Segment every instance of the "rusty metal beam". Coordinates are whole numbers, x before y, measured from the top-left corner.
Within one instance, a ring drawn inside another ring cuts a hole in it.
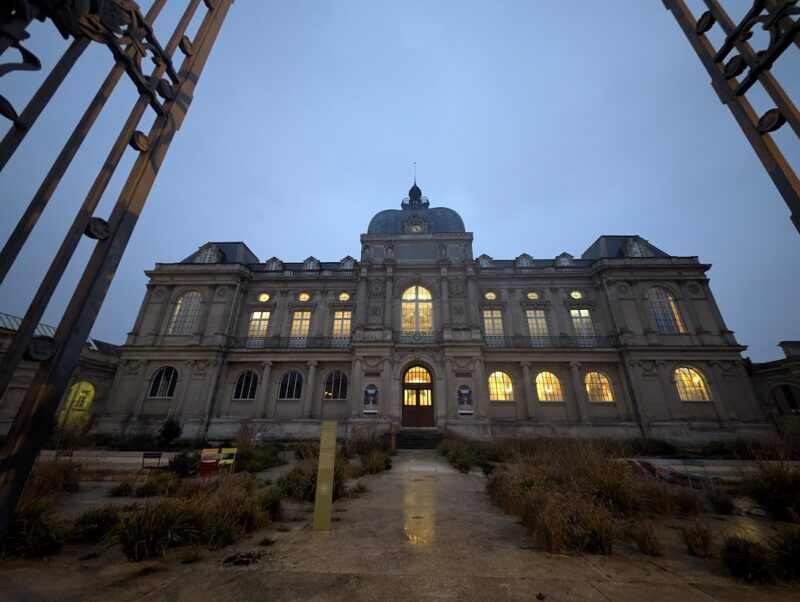
[[[196,37],[198,42],[183,62],[178,74],[179,78],[174,97],[164,102],[165,114],[157,117],[147,137],[149,144],[142,147],[108,221],[106,234],[98,241],[55,334],[53,354],[41,362],[0,454],[0,534],[2,534],[42,444],[55,422],[56,411],[70,380],[75,364],[79,358],[128,242],[172,140],[182,123],[193,98],[195,88],[220,29],[233,0],[205,0],[208,10]]]
[[[757,78],[776,104],[776,112],[758,117],[735,76],[725,76],[725,66],[721,62],[732,48],[736,47],[748,65],[754,65],[759,56],[740,35],[745,21],[737,27],[716,0],[706,0],[709,12],[715,18],[704,17],[707,23],[719,22],[727,35],[726,42],[720,51],[715,50],[705,34],[702,23],[698,26],[698,22],[683,0],[661,0],[666,8],[671,12],[711,77],[712,86],[723,103],[729,108],[790,210],[792,222],[800,233],[800,181],[770,133],[779,127],[783,120],[789,123],[796,134],[800,135],[800,116],[794,104],[767,68],[758,69]],[[757,0],[748,14],[748,18],[759,12],[765,5],[772,12],[783,4],[779,1],[766,2]],[[766,117],[779,118],[770,124]],[[784,24],[782,31],[789,31],[790,27]]]

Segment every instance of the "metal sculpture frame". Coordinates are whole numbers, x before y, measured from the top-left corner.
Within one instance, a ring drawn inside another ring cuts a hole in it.
[[[800,7],[795,0],[754,0],[752,6],[737,25],[717,0],[704,0],[707,10],[697,20],[683,0],[661,0],[673,15],[711,77],[713,87],[723,104],[727,105],[790,209],[792,222],[800,233],[800,181],[773,138],[770,134],[788,123],[796,136],[800,137],[800,114],[792,100],[771,72],[771,68],[784,51],[793,44],[800,46]],[[745,95],[756,82],[760,83],[776,106],[759,117]],[[766,48],[756,51],[750,43],[753,28],[760,24],[769,34],[769,42]],[[718,23],[725,35],[725,42],[716,50],[706,35]]]
[[[201,0],[189,0],[165,47],[157,41],[152,26],[167,0],[154,0],[144,17],[134,0],[93,0],[89,3],[72,0],[16,0],[0,7],[0,77],[12,71],[35,71],[41,69],[41,61],[22,44],[29,36],[26,29],[33,20],[50,20],[64,37],[73,41],[20,114],[6,98],[0,95],[0,117],[12,120],[12,125],[0,144],[0,171],[4,168],[85,49],[93,42],[107,45],[115,62],[48,172],[0,253],[0,284],[4,280],[57,187],[124,72],[140,93],[66,234],[21,323],[0,362],[0,398],[4,395],[21,360],[38,361],[38,367],[0,453],[0,538],[4,531],[43,443],[54,426],[58,408],[140,214],[169,147],[192,102],[194,90],[233,0],[203,0],[206,11],[192,40],[186,34],[201,4]],[[35,336],[36,328],[81,239],[85,236],[97,242],[53,337]],[[139,153],[107,221],[93,215],[128,146]],[[136,129],[149,106],[157,116],[148,134]],[[17,50],[22,61],[2,64],[6,50]],[[178,69],[173,65],[172,57],[179,48],[185,57]],[[155,66],[149,74],[144,71],[143,60],[149,56]]]

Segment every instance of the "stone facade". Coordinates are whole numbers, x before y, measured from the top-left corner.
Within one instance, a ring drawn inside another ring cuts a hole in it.
[[[675,440],[771,437],[775,431],[755,397],[739,346],[720,313],[705,276],[710,266],[693,257],[672,257],[638,236],[602,236],[579,259],[565,253],[553,259],[536,259],[524,253],[512,261],[473,256],[473,237],[454,210],[430,207],[415,184],[399,210],[380,211],[361,238],[361,257],[323,263],[311,257],[301,263],[285,263],[274,257],[262,263],[243,243],[208,243],[181,263],[159,264],[150,272],[145,299],[125,346],[109,395],[95,406],[95,429],[107,432],[153,431],[172,415],[182,422],[185,436],[232,437],[245,425],[265,438],[317,437],[320,419],[338,419],[341,433],[415,425],[480,437],[564,434],[597,437],[647,436]],[[688,401],[679,388],[679,367],[703,382],[705,392]],[[408,382],[411,367],[423,367],[430,381]],[[666,303],[659,317],[654,286]],[[663,324],[665,310],[678,322]]]

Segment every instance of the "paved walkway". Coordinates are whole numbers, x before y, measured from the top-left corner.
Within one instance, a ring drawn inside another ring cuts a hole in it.
[[[284,523],[285,532],[272,529],[217,553],[203,552],[205,558],[193,564],[179,563],[186,551],[176,551],[167,560],[128,564],[115,549],[106,550],[99,559],[79,561],[68,552],[43,562],[21,561],[0,564],[0,601],[13,600],[253,600],[258,599],[281,600],[535,600],[560,601],[598,600],[659,602],[800,600],[800,589],[745,587],[728,578],[716,562],[687,556],[676,527],[666,527],[667,555],[655,560],[620,546],[612,556],[575,557],[547,554],[533,548],[524,529],[490,503],[480,474],[458,474],[433,451],[404,451],[394,458],[393,470],[363,480],[370,491],[357,498],[336,501],[332,534],[311,532],[309,507],[291,508],[288,512],[303,519]],[[221,560],[238,551],[267,550],[265,558],[252,566],[226,567]],[[266,534],[276,542],[266,549],[256,544]]]

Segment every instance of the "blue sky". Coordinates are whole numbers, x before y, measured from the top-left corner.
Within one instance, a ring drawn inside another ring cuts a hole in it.
[[[730,114],[710,88],[709,79],[674,20],[658,0],[547,2],[522,0],[354,1],[237,1],[229,13],[186,120],[170,150],[93,331],[94,337],[122,344],[135,319],[146,286],[143,271],[158,262],[180,261],[206,241],[244,240],[262,260],[274,255],[291,262],[313,255],[326,261],[360,253],[359,237],[376,211],[397,207],[411,184],[413,162],[417,161],[418,181],[433,205],[455,208],[475,235],[475,253],[510,259],[525,251],[538,258],[551,258],[565,250],[578,257],[600,234],[639,234],[672,255],[694,255],[711,264],[711,286],[729,327],[756,361],[779,358],[778,340],[800,339],[800,238],[790,222],[786,206]],[[38,282],[135,97],[131,84],[124,80],[57,192],[14,271],[0,290],[0,310],[22,316]],[[97,46],[88,51],[0,178],[3,205],[0,238],[5,239],[111,63],[107,49]],[[44,319],[56,324],[92,245],[85,240]],[[36,24],[29,45],[49,68],[65,45],[50,24]],[[42,74],[13,73],[3,78],[2,92],[21,108]],[[134,157],[129,151],[97,214],[107,216]],[[798,100],[796,48],[775,69]],[[800,164],[800,147],[786,126],[776,137],[797,171]],[[183,4],[171,0],[156,29],[165,40]],[[748,1],[732,0],[732,11],[746,9]],[[758,110],[770,107],[757,97]]]

